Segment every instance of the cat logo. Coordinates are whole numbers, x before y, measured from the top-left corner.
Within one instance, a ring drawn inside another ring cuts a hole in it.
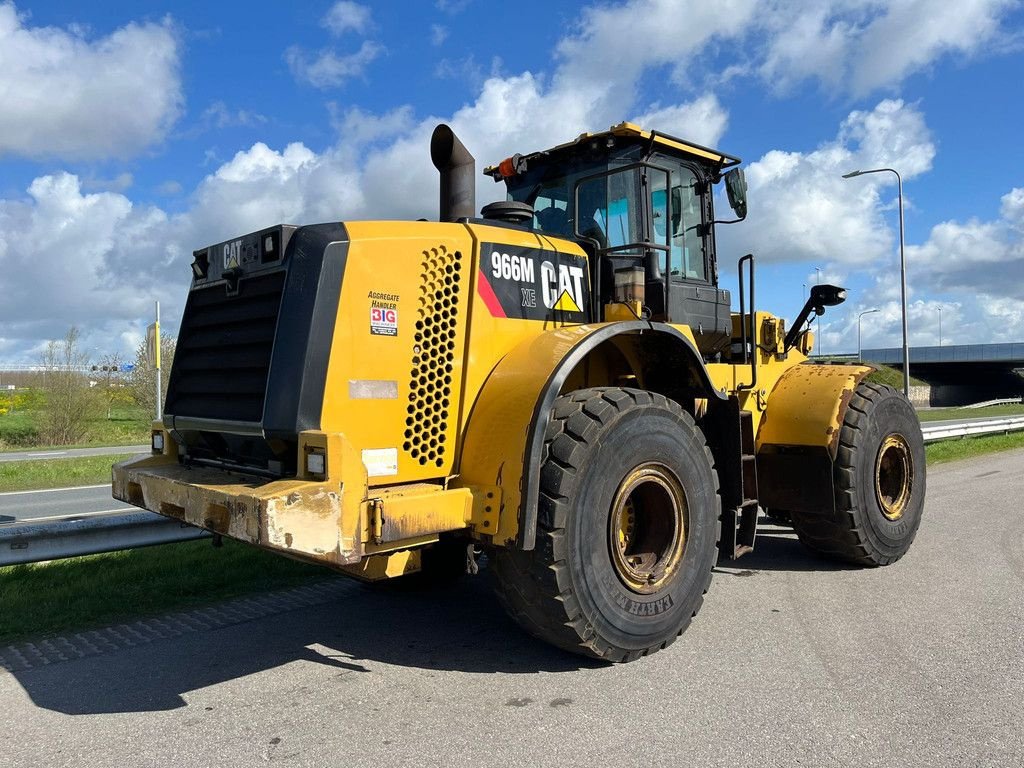
[[[543,301],[546,308],[578,313],[582,311],[583,297],[583,281],[584,271],[582,267],[563,263],[559,264],[557,270],[551,262],[545,260],[540,266],[542,294]]]
[[[239,267],[241,259],[241,250],[242,240],[236,240],[236,241],[225,243],[223,247],[223,269],[227,270]]]

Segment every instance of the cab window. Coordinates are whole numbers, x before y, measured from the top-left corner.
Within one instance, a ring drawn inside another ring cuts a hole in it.
[[[667,189],[664,183],[657,187],[658,176],[653,177],[652,192],[652,209],[654,216],[655,237],[658,242],[664,242],[667,227],[670,232],[669,274],[673,279],[707,281],[706,257],[702,227],[702,201],[696,175],[687,167],[678,167],[672,171],[670,179],[671,188]],[[671,199],[671,222],[668,216],[658,214],[667,209],[666,202]]]

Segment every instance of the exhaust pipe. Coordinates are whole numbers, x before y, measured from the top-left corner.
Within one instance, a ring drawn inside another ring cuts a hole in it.
[[[440,173],[440,203],[439,220],[443,222],[454,222],[461,218],[471,218],[476,215],[475,200],[475,159],[464,146],[448,125],[440,123],[434,130],[431,138],[430,149],[432,162]]]

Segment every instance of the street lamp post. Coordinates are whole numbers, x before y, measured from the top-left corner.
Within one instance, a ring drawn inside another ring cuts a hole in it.
[[[846,179],[873,173],[890,172],[896,176],[898,185],[899,230],[900,248],[902,337],[904,393],[909,399],[910,378],[909,369],[909,357],[907,309],[907,292],[904,225],[904,216],[902,194],[902,180],[900,174],[892,168],[880,168],[867,170],[858,170],[842,175]]]
[[[817,326],[817,338],[816,342],[817,350],[817,354],[820,359],[823,355],[823,338],[821,334],[820,323],[820,313],[815,318]],[[820,285],[821,268],[817,266],[814,267],[816,274],[816,285]]]
[[[942,309],[941,305],[937,306],[938,316],[938,344],[941,349],[942,343]]]
[[[875,313],[881,311],[877,308],[873,308],[859,313],[858,318],[858,363],[863,363],[862,356],[861,331],[861,319],[866,314]]]

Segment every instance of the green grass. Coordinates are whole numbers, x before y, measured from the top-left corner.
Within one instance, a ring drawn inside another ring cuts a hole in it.
[[[327,577],[331,573],[325,568],[298,562],[227,539],[222,548],[214,548],[208,539],[42,563],[0,568],[0,644],[67,631],[83,629],[197,606],[245,594],[292,587]]]
[[[989,417],[1024,415],[1024,404],[1017,403],[991,406],[980,408],[938,408],[919,410],[918,415],[921,422],[944,420],[971,419],[977,419]]]
[[[929,465],[939,464],[952,461],[970,458],[986,454],[1016,449],[1024,448],[1024,431],[1005,434],[989,435],[939,441],[926,446],[926,457]]]
[[[868,361],[864,361],[867,364],[875,365],[878,369],[867,376],[866,380],[873,383],[890,386],[898,390],[902,391],[903,387],[903,372],[898,368],[892,367]],[[926,382],[916,378],[911,374],[910,381],[911,386],[921,386],[926,385]]]
[[[87,421],[85,437],[75,445],[62,447],[88,447],[144,444],[148,442],[153,414],[135,406],[117,405],[111,409],[110,418],[107,418],[105,409]],[[43,449],[53,447],[42,442],[41,431],[43,401],[41,397],[30,397],[29,406],[17,408],[12,412],[0,413],[0,450],[13,451],[31,449]]]
[[[0,492],[92,485],[111,481],[111,465],[132,455],[124,454],[64,459],[0,462]]]

